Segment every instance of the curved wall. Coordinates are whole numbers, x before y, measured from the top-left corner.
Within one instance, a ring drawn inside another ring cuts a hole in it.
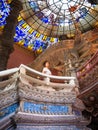
[[[14,47],[14,49],[13,54],[12,52],[9,58],[7,67],[8,69],[11,68],[17,67],[21,64],[23,64],[27,65],[31,63],[32,63],[32,62],[35,58],[34,53],[33,52],[29,52],[29,51],[15,44]]]

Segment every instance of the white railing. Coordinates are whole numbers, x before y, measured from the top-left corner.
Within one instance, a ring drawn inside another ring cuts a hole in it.
[[[26,75],[26,72],[30,72],[32,75],[36,75],[37,80],[38,78],[39,77],[44,79],[45,78],[49,79],[54,80],[64,81],[65,83],[68,82],[70,84],[75,85],[75,79],[77,78],[73,77],[59,76],[50,75],[44,74],[29,67],[25,65],[22,64],[18,67],[20,68],[16,68],[5,70],[0,72],[0,77],[2,77],[12,75],[16,73],[17,72],[21,73]],[[47,81],[50,82],[50,81],[51,80]]]
[[[42,78],[43,80],[44,78],[47,84],[51,82],[49,81],[52,80],[56,81],[54,80],[58,81],[58,79],[60,83],[61,82],[63,81],[63,85],[65,83],[71,84],[69,85],[75,86],[75,79],[77,78],[73,77],[59,76],[49,75],[42,73],[31,68],[25,65],[21,64],[19,68],[20,69],[20,73],[26,74],[26,72],[30,72],[31,73],[36,74],[36,78],[38,79],[38,76],[40,80]]]
[[[20,69],[21,73],[22,73],[22,71],[25,71],[26,72],[26,70],[31,72],[43,77],[49,77],[50,79],[71,80],[72,79],[72,80],[75,80],[75,77],[66,77],[66,76],[54,76],[54,75],[48,75],[35,70],[27,66],[22,64],[20,65],[19,69]],[[22,69],[22,71],[21,70]],[[24,69],[24,70],[23,70]],[[24,73],[24,72],[23,72]]]
[[[0,72],[0,77],[2,77],[6,76],[11,75],[19,71],[19,68],[14,68],[10,69],[4,70]]]

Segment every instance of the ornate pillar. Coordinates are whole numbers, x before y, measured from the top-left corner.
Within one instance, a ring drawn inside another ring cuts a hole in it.
[[[75,32],[75,37],[74,44],[74,48],[77,48],[79,45],[80,47],[80,45],[82,41],[82,34],[79,27],[79,23],[77,22],[73,23],[75,24],[76,31]]]
[[[0,37],[0,71],[4,70],[6,69],[9,56],[13,51],[14,49],[13,50],[14,39],[13,41],[14,37],[16,28],[16,26],[18,22],[17,18],[19,14],[19,13],[22,9],[22,3],[18,0],[12,0],[11,5],[10,3],[11,9],[9,16],[6,18],[6,23],[7,23],[4,28],[2,35]]]

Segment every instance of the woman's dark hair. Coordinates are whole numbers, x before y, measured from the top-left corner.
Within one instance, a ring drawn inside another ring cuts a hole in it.
[[[47,61],[48,60],[44,61],[43,65],[45,68],[45,66],[47,62],[50,63]]]

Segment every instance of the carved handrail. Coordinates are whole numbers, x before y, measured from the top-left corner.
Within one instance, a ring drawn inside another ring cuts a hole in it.
[[[98,72],[97,74],[98,70],[98,67],[94,68],[91,72],[90,70],[90,73],[82,78],[79,79],[79,86],[81,91],[88,89],[88,85],[90,89],[91,86],[91,88],[95,86],[97,83],[98,85]]]
[[[91,88],[95,86],[96,84],[97,82],[98,84],[98,72],[97,74],[98,70],[98,51],[94,54],[96,55],[92,55],[94,56],[83,66],[81,70],[78,71],[77,75],[79,83],[80,91],[83,91],[87,89],[89,85],[89,88]]]
[[[43,79],[44,78],[48,78],[52,80],[53,79],[54,80],[58,80],[62,81],[62,80],[66,82],[68,81],[69,83],[74,84],[75,84],[75,79],[77,78],[73,77],[60,76],[48,75],[33,69],[25,65],[21,64],[19,68],[20,69],[20,73],[22,73],[26,74],[26,71],[28,71],[32,73],[32,74],[36,74],[37,75],[36,78],[39,77]]]
[[[19,69],[24,68],[26,70],[31,71],[31,72],[43,77],[48,77],[52,79],[57,79],[66,80],[69,79],[67,80],[75,79],[75,77],[71,77],[67,76],[68,77],[64,76],[60,76],[48,75],[33,69],[25,65],[21,64],[19,68]]]
[[[19,71],[19,68],[11,68],[13,69],[4,70],[0,72],[0,77],[2,77],[6,76],[11,75]]]
[[[83,64],[81,69],[78,70],[80,71],[84,68],[95,59],[98,55],[98,51],[96,51],[96,52],[84,65]]]
[[[28,85],[35,83],[36,84],[39,86],[42,85],[47,86],[47,85],[52,87],[55,88],[60,88],[60,89],[64,88],[69,89],[70,87],[73,88],[74,86],[75,85],[70,82],[68,83],[60,83],[56,82],[58,83],[54,82],[56,83],[52,82],[51,82],[47,84],[47,82],[46,81],[37,79],[24,74],[20,74],[20,78],[21,82],[24,82],[25,80],[30,82],[29,83]]]
[[[0,76],[1,78],[5,76],[10,76],[18,72],[18,73],[22,74],[21,73],[28,75],[26,72],[30,72],[31,73],[31,77],[38,79],[44,79],[45,78],[49,80],[46,80],[46,83],[49,83],[51,81],[48,79],[54,80],[52,81],[57,80],[63,81],[63,83],[67,83],[73,86],[75,86],[75,79],[77,78],[73,77],[60,76],[48,75],[43,73],[35,70],[25,65],[22,64],[18,67],[20,68],[16,68],[5,70],[0,72]],[[35,76],[36,74],[36,78]]]
[[[79,78],[80,78],[84,76],[91,71],[92,71],[92,70],[98,63],[98,50],[87,63],[83,65],[83,66],[79,71],[78,69],[77,76]]]

